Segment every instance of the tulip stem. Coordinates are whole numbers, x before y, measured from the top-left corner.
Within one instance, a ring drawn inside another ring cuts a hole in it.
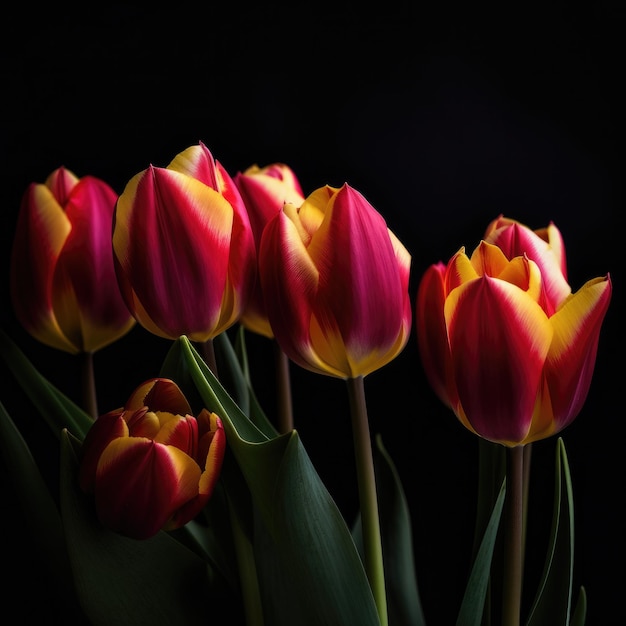
[[[364,565],[377,608],[381,626],[387,626],[388,622],[381,535],[373,457],[369,425],[364,392],[364,381],[362,376],[347,379],[351,413],[354,444],[364,550]]]
[[[204,361],[215,377],[219,380],[217,364],[214,343],[213,339],[209,339],[200,343],[201,353]]]
[[[280,347],[277,341],[273,339],[277,385],[278,428],[281,433],[291,432],[293,425],[292,398],[290,377],[289,359]]]
[[[520,622],[522,582],[523,572],[523,556],[524,514],[523,510],[524,492],[524,445],[508,448],[505,509],[506,513],[505,521],[504,554],[505,558],[502,615],[502,626],[519,626]]]
[[[82,399],[82,405],[84,410],[95,420],[98,416],[98,412],[96,390],[94,370],[93,359],[93,352],[81,352],[80,356]]]

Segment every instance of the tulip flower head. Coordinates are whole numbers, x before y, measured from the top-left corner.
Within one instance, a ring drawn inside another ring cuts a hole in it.
[[[165,169],[151,166],[130,179],[118,201],[114,215],[113,247],[118,279],[124,299],[138,322],[153,334],[171,339],[186,335],[192,340],[202,342],[212,339],[238,321],[253,287],[256,251],[247,211],[235,184],[224,168],[202,143],[179,153]]]
[[[256,246],[258,251],[263,230],[268,221],[281,211],[285,203],[300,206],[304,200],[304,196],[301,185],[293,170],[287,165],[282,163],[274,163],[263,168],[253,164],[243,172],[239,172],[235,175],[234,180],[241,194],[247,208]],[[267,316],[266,308],[259,278],[257,273],[257,279],[246,308],[241,317],[240,323],[251,331],[273,339],[273,332]]]
[[[306,369],[344,379],[364,376],[391,361],[406,345],[411,325],[411,308],[408,291],[411,256],[388,227],[380,213],[354,188],[346,184],[339,188],[325,186],[316,190],[299,207],[289,203],[267,223],[262,235],[259,256],[259,272],[269,320],[278,344],[288,357]]]
[[[221,470],[226,440],[222,422],[216,414],[204,409],[194,418],[188,402],[177,385],[169,379],[155,378],[144,383],[135,390],[124,407],[100,416],[88,432],[83,443],[79,479],[83,491],[94,494],[97,514],[103,525],[116,532],[137,539],[148,539],[159,531],[179,528],[195,517],[210,498]]]
[[[44,183],[31,183],[23,196],[17,222],[11,260],[11,294],[14,311],[21,324],[34,338],[51,347],[73,354],[95,352],[125,335],[136,324],[120,293],[116,277],[111,246],[111,227],[117,195],[107,183],[92,176],[80,178],[63,166],[50,173]]]
[[[610,302],[612,287],[609,275],[590,280],[574,294],[568,285],[563,240],[555,224],[535,231],[518,222],[501,216],[488,225],[484,238],[469,257],[462,247],[447,264],[437,263],[428,268],[421,279],[416,300],[416,325],[420,354],[428,380],[439,397],[468,429],[484,438],[510,447],[524,444],[556,434],[572,422],[582,408],[591,383],[601,326]]]

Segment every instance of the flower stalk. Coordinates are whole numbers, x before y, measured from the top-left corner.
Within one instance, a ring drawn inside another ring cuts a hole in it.
[[[292,397],[289,364],[289,359],[274,339],[273,345],[275,361],[277,402],[278,426],[279,432],[283,433],[290,432],[293,428],[293,414]]]
[[[352,425],[363,538],[365,568],[378,612],[381,626],[388,626],[387,606],[381,536],[373,457],[366,404],[365,400],[363,375],[347,379]]]
[[[507,487],[505,503],[506,522],[504,544],[504,555],[505,561],[503,595],[502,622],[503,626],[519,626],[520,622],[522,582],[523,576],[524,498],[524,446],[516,446],[508,449],[507,468]]]
[[[98,410],[96,389],[94,369],[92,352],[82,351],[80,355],[82,402],[83,409],[95,420],[98,416]]]

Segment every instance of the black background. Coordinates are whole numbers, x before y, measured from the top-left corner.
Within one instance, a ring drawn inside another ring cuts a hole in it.
[[[624,582],[623,339],[617,322],[623,315],[623,96],[624,14],[601,1],[578,8],[561,3],[505,9],[443,2],[432,5],[386,4],[343,6],[337,3],[246,7],[235,5],[192,9],[179,2],[171,8],[114,3],[86,12],[17,9],[12,20],[3,19],[1,144],[2,325],[44,375],[68,395],[78,399],[78,364],[74,358],[38,344],[22,330],[11,310],[8,294],[9,255],[20,199],[30,181],[43,182],[50,171],[63,164],[79,176],[96,175],[120,193],[129,179],[150,164],[164,166],[185,147],[203,141],[232,174],[251,165],[282,161],[292,166],[307,193],[324,184],[352,184],[372,202],[412,254],[411,294],[427,265],[450,257],[462,244],[473,250],[489,221],[502,213],[537,229],[554,220],[566,239],[570,283],[575,291],[591,278],[611,272],[615,293],[602,331],[594,379],[583,412],[562,434],[571,465],[576,512],[574,585],[587,587],[589,626],[621,623]],[[436,399],[424,379],[413,335],[402,355],[365,380],[372,432],[381,433],[405,486],[414,526],[415,555],[422,603],[429,625],[454,624],[467,575],[473,528],[477,442]],[[357,504],[351,436],[344,382],[292,368],[296,426],[315,465],[342,510],[351,518]],[[121,405],[137,384],[156,374],[170,344],[139,328],[94,356],[102,412]],[[528,596],[532,596],[550,525],[555,437],[534,445],[529,528]],[[20,516],[8,486],[2,512],[7,568],[13,572],[2,606],[25,602],[34,592],[26,587],[32,575],[45,599],[44,565],[22,559],[12,536],[20,537]],[[20,423],[40,460],[56,446],[3,368],[1,400]],[[249,336],[256,390],[268,414],[272,415],[271,348],[265,339]],[[37,611],[29,602],[21,610]]]

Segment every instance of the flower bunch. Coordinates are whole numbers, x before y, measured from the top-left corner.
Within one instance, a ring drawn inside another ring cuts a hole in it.
[[[41,538],[47,550],[62,554],[67,587],[75,597],[75,610],[89,624],[207,624],[214,615],[229,614],[228,623],[261,626],[338,624],[424,626],[431,618],[422,611],[418,586],[404,482],[378,436],[372,440],[364,379],[396,358],[408,344],[414,326],[423,368],[433,391],[480,443],[479,453],[490,460],[480,480],[498,487],[477,503],[477,546],[464,597],[458,599],[458,625],[585,624],[586,594],[572,587],[573,507],[567,457],[562,439],[557,443],[555,511],[544,573],[528,616],[522,614],[525,542],[524,525],[531,445],[561,432],[579,415],[590,387],[602,324],[611,300],[611,276],[594,278],[574,292],[568,282],[564,242],[555,224],[536,230],[503,215],[494,219],[469,257],[463,247],[445,263],[438,261],[424,271],[415,294],[410,293],[411,254],[364,194],[347,183],[337,187],[324,184],[306,195],[294,171],[284,163],[250,167],[231,175],[202,142],[178,153],[166,167],[151,166],[131,178],[118,197],[107,184],[91,176],[80,179],[63,166],[25,192],[16,230],[11,267],[12,302],[17,317],[30,335],[54,348],[84,356],[84,394],[78,404],[44,379],[7,334],[0,334],[0,353],[60,443],[60,493],[50,494],[11,415],[0,413],[0,450],[9,460],[30,508],[54,519],[56,530]],[[359,509],[356,519],[344,519],[299,438],[290,385],[291,365],[345,382],[352,429]],[[135,390],[123,407],[111,407],[97,397],[91,354],[124,336],[135,323],[151,334],[171,341],[170,351],[149,380],[133,381]],[[267,416],[254,391],[246,347],[246,334],[260,335],[273,344],[278,414]],[[502,580],[500,596],[488,592],[494,579]],[[504,543],[502,559],[495,549],[497,539]]]

